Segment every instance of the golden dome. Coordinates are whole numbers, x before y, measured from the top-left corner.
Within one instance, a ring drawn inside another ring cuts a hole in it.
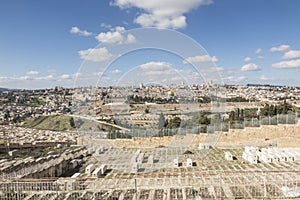
[[[174,96],[174,92],[171,90],[170,90],[166,93],[170,96]]]

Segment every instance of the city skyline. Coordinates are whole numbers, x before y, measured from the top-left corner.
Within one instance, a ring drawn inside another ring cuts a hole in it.
[[[134,0],[91,1],[87,3],[79,0],[70,2],[52,1],[35,2],[31,1],[22,2],[12,1],[4,1],[1,6],[0,19],[2,27],[0,40],[1,64],[0,87],[27,89],[44,88],[59,86],[72,87],[80,69],[84,62],[90,62],[98,69],[90,74],[97,79],[104,71],[104,67],[98,67],[99,63],[109,61],[114,56],[107,47],[132,45],[140,42],[139,38],[129,31],[145,27],[154,27],[171,29],[191,38],[201,45],[208,54],[204,55],[192,54],[180,59],[174,59],[174,55],[159,54],[151,51],[137,59],[133,59],[134,54],[116,62],[107,78],[114,82],[114,76],[124,73],[132,67],[138,67],[144,70],[149,68],[152,75],[163,73],[173,66],[189,80],[194,74],[189,72],[186,61],[201,63],[209,62],[214,64],[214,68],[220,75],[224,84],[245,84],[250,83],[300,86],[300,81],[297,76],[300,68],[300,44],[299,37],[300,29],[297,23],[300,19],[300,15],[297,9],[300,3],[295,0],[288,1],[276,0],[271,3],[262,2],[258,0],[246,1],[230,0],[226,1],[216,0],[191,0],[183,2],[162,1],[141,2]],[[153,58],[148,56],[154,54]]]

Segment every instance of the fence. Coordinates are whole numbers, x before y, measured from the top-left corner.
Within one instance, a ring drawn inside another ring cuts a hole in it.
[[[160,177],[156,174],[151,174],[140,176],[136,176],[133,178],[119,178],[111,179],[107,178],[91,179],[56,179],[28,180],[24,179],[0,181],[0,199],[22,199],[26,197],[28,199],[45,199],[49,198],[56,199],[133,199],[238,199],[267,199],[285,199],[295,197],[300,197],[300,171],[281,171],[257,172],[241,171],[239,172],[227,172],[216,174],[175,174],[166,174]]]

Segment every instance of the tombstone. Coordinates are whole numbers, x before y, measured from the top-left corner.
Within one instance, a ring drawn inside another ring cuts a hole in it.
[[[182,163],[177,160],[179,159],[174,159],[174,161],[173,162],[175,167],[181,167],[182,165]]]
[[[199,143],[198,149],[200,150],[203,149],[211,149],[212,147],[210,144],[206,143]]]
[[[92,176],[96,178],[99,178],[101,175],[101,168],[99,167],[97,168],[92,172]]]
[[[144,158],[144,154],[142,153],[140,153],[137,158],[137,161],[140,165],[142,163]]]
[[[252,164],[257,164],[258,162],[258,158],[256,154],[254,153],[252,153],[244,151],[242,156],[243,158],[244,159],[251,163]]]
[[[90,174],[92,173],[95,168],[94,164],[89,164],[85,169],[85,173]]]
[[[154,159],[153,155],[149,155],[148,160],[148,164],[153,164],[154,163]]]
[[[225,159],[228,160],[233,160],[233,157],[231,153],[229,152],[225,152]]]
[[[71,168],[74,169],[78,166],[78,163],[76,159],[75,159],[70,162],[71,164]]]
[[[70,177],[73,178],[78,178],[79,177],[81,173],[75,173]]]
[[[190,166],[188,167],[193,166],[193,163],[191,158],[188,158],[187,161],[187,166]]]
[[[256,153],[258,150],[258,148],[251,146],[246,146],[245,148],[245,152],[254,153]]]
[[[10,157],[15,157],[17,155],[18,151],[19,150],[11,150],[13,151],[9,151],[8,154]]]
[[[106,171],[108,168],[108,166],[104,164],[103,163],[100,167],[101,171],[100,169],[101,173],[101,175],[104,175]]]
[[[133,173],[137,173],[138,171],[138,164],[139,163],[135,162],[132,164],[132,168],[131,172]]]

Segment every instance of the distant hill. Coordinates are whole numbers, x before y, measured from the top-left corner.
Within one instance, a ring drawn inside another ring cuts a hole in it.
[[[11,90],[7,88],[0,88],[0,92],[4,92],[9,91]]]
[[[58,131],[73,130],[75,129],[75,126],[73,118],[69,116],[57,115],[53,115],[49,116],[40,116],[36,118],[32,119],[26,120],[22,126],[30,128]]]
[[[75,120],[74,118],[70,116],[60,115],[52,115],[48,116],[40,116],[36,118],[32,119],[29,119],[24,122],[22,126],[24,127],[38,129],[46,130],[59,131],[74,130],[77,128],[78,131],[89,131],[93,130],[96,131],[100,131],[102,130],[97,122],[84,119],[76,118]]]

